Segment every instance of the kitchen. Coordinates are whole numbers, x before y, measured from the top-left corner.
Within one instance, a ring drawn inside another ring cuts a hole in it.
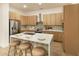
[[[33,34],[33,32],[37,33],[41,33],[52,34],[53,35],[54,33],[54,39],[53,40],[55,41],[62,42],[63,37],[62,39],[63,35],[63,26],[62,28],[63,24],[63,10],[62,12],[63,8],[62,9],[61,5],[65,5],[66,4],[62,4],[60,5],[59,3],[60,6],[58,6],[56,3],[55,6],[57,5],[57,7],[53,8],[53,5],[55,4],[41,4],[37,3],[39,4],[35,4],[29,3],[31,4],[11,4],[10,7],[11,9],[13,7],[18,8],[23,10],[28,14],[25,16],[21,16],[19,15],[15,12],[10,11],[10,15],[9,13],[10,17],[9,19],[11,20],[12,19],[16,21],[17,20],[21,21],[20,22],[21,27],[20,25],[21,30],[18,31],[23,32],[29,33],[32,32]],[[35,6],[36,8],[36,9],[32,11],[30,11],[27,13],[27,11],[33,9]],[[61,10],[56,11],[58,8]],[[32,14],[36,12],[38,14]],[[51,8],[52,6],[52,10]],[[19,7],[20,6],[22,7]],[[46,8],[48,9],[45,9]]]
[[[28,55],[33,56],[60,56],[75,55],[79,55],[76,50],[76,49],[73,48],[73,40],[71,40],[68,42],[68,39],[72,37],[68,36],[70,34],[71,36],[70,31],[73,34],[71,31],[70,29],[69,33],[67,29],[73,28],[73,26],[71,27],[69,23],[67,22],[69,21],[66,21],[68,17],[69,16],[70,16],[70,20],[72,17],[71,15],[75,14],[76,15],[75,13],[78,13],[74,11],[74,9],[78,11],[77,8],[79,6],[75,7],[74,5],[78,5],[77,4],[65,3],[10,3],[9,6],[9,46],[8,48],[4,48],[1,50],[5,51],[5,49],[7,50],[6,55],[11,56],[30,56]],[[67,9],[68,7],[69,5],[69,8],[72,7],[73,13],[72,11],[69,15],[68,12],[67,10],[71,10],[72,9]],[[70,46],[73,50],[73,51],[70,50]],[[75,17],[79,18],[76,16],[75,16]],[[72,24],[71,20],[70,22]],[[69,27],[69,28],[66,27],[70,26]],[[76,31],[75,35],[77,33]],[[72,43],[68,43],[70,42],[72,42]],[[73,7],[71,6],[74,6],[74,8]],[[6,52],[2,53],[3,54]],[[68,16],[66,15],[68,14]],[[69,25],[67,25],[68,23]],[[75,28],[77,28],[76,26]],[[75,30],[74,28],[73,30]],[[76,44],[74,43],[75,44],[74,47]]]

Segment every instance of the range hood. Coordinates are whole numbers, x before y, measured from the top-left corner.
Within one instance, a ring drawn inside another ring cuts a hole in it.
[[[39,15],[39,22],[42,22],[42,17],[40,12]]]
[[[37,33],[41,33],[43,29],[44,26],[43,25],[41,13],[40,13],[38,17],[40,18],[38,18],[39,20],[36,24],[36,31]]]

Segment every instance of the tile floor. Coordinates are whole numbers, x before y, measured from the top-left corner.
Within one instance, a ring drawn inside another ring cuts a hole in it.
[[[53,42],[52,46],[53,48],[51,50],[51,56],[65,56],[65,54],[62,47],[62,43],[58,42]],[[7,56],[8,54],[8,48],[0,48],[0,56]]]

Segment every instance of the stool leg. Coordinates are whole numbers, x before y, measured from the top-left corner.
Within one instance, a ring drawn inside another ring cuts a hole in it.
[[[30,49],[31,55],[32,57],[32,49]]]
[[[21,49],[19,55],[20,56],[24,55],[23,54]]]
[[[9,56],[11,47],[10,45],[8,52],[8,56]]]
[[[20,57],[20,49],[17,49],[17,53],[16,51],[18,57],[19,55]]]
[[[25,49],[25,56],[27,56],[27,49]]]
[[[33,45],[30,49],[31,52],[31,56],[33,56],[32,53]]]
[[[16,52],[17,48],[15,46],[14,48],[14,56],[16,56],[16,54],[17,50]]]
[[[24,49],[22,51],[24,57],[26,54],[26,49]]]

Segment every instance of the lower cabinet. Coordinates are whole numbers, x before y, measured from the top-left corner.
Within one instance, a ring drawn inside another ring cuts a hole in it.
[[[62,42],[63,40],[63,32],[53,32],[54,37],[54,41],[57,41]]]
[[[51,34],[54,35],[53,40],[55,41],[62,42],[64,38],[63,39],[64,34],[63,36],[64,32],[60,32],[48,31],[43,31],[43,33]],[[23,30],[20,32],[34,32],[36,30]]]
[[[62,42],[63,40],[63,32],[59,32],[47,31],[42,32],[44,33],[53,34],[54,35],[53,40],[55,41]]]

